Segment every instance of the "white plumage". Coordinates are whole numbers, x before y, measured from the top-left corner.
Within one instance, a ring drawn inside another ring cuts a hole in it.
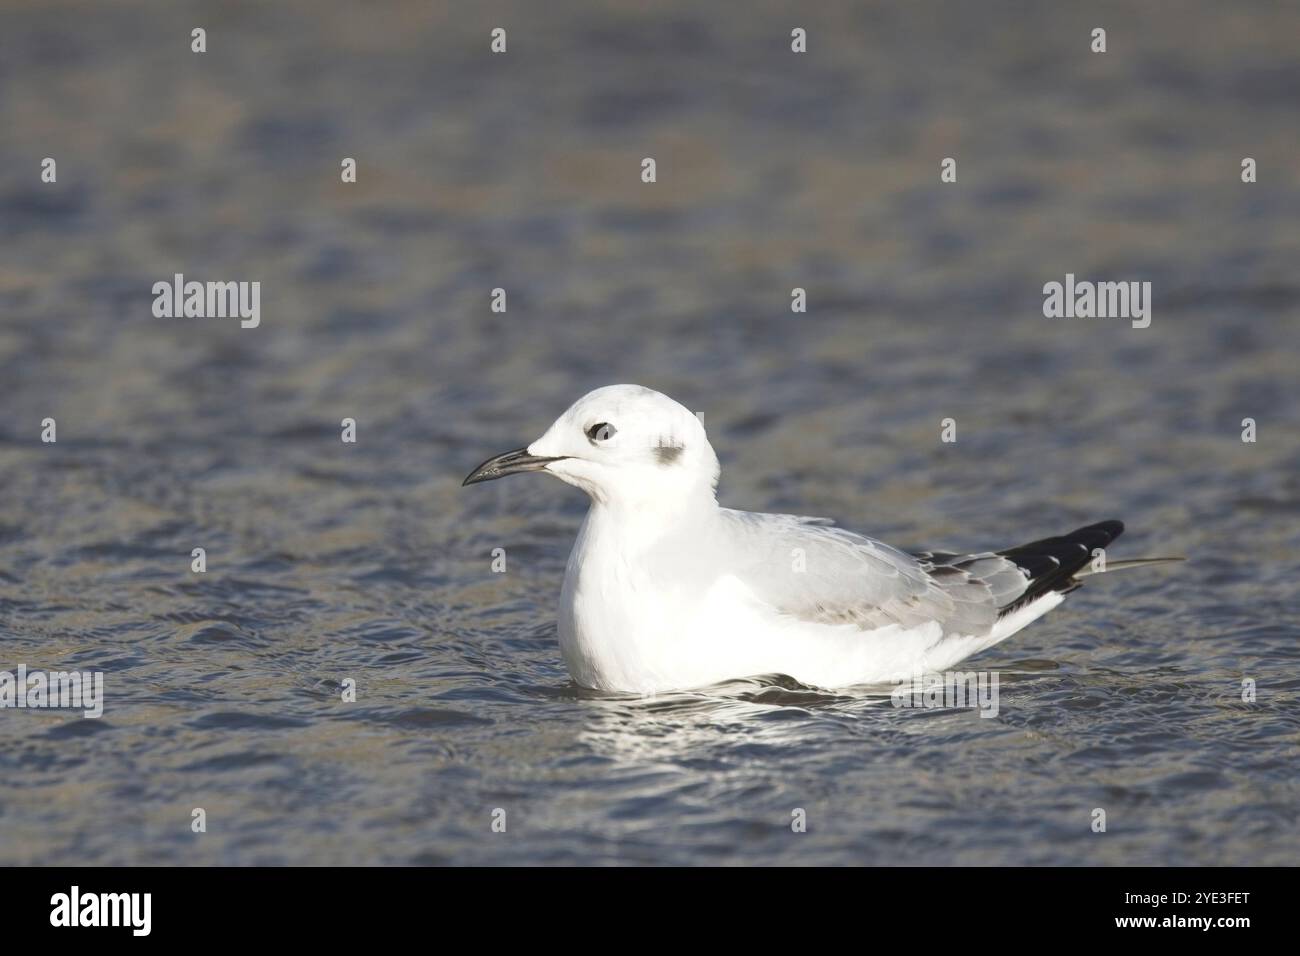
[[[584,395],[530,446],[486,461],[466,479],[466,485],[517,472],[544,470],[586,491],[592,502],[568,563],[560,599],[558,631],[565,664],[576,683],[601,690],[646,693],[704,686],[728,679],[765,674],[787,674],[804,684],[829,688],[880,683],[941,670],[1001,641],[1060,603],[1084,565],[1123,529],[1119,522],[1107,522],[1001,553],[912,555],[818,519],[721,509],[714,498],[719,464],[699,419],[667,396],[635,385],[616,385]]]

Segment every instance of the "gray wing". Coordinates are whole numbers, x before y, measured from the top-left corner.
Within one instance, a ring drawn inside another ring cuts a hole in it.
[[[723,509],[738,577],[778,612],[805,621],[828,624],[852,624],[866,631],[896,623],[908,627],[938,621],[946,634],[986,635],[997,620],[999,611],[1025,592],[1028,579],[1012,560],[992,553],[965,555],[938,553],[908,554],[876,540],[841,529],[824,520],[787,515],[756,514]]]

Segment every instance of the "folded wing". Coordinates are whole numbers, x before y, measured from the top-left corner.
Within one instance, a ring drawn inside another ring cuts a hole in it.
[[[876,540],[836,527],[821,519],[729,511],[725,513],[735,554],[736,576],[776,612],[812,623],[855,626],[865,632],[896,624],[907,628],[938,621],[947,633],[978,635],[988,633],[997,617],[997,595],[1011,595],[1017,578],[1023,592],[1025,580],[1010,563],[995,556],[966,556],[960,563],[955,555],[913,556]]]
[[[964,554],[945,552],[905,553],[880,541],[842,529],[823,519],[724,511],[738,578],[776,612],[804,621],[833,625],[852,625],[865,632],[894,624],[911,627],[938,621],[945,635],[982,636],[990,633],[999,618],[1052,591],[1066,592],[1079,585],[1073,574],[1089,563],[1094,549],[1108,545],[1124,528],[1119,521],[1101,522],[1056,538],[1045,539],[1005,551]]]

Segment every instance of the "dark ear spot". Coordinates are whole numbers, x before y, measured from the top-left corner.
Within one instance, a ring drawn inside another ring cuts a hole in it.
[[[654,450],[658,464],[662,466],[667,466],[676,462],[684,450],[684,446],[678,445],[658,445]]]

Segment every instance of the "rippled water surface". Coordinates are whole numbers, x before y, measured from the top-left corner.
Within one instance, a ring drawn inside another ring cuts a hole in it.
[[[1300,8],[1262,3],[1070,8],[1055,4],[655,4],[317,4],[10,3],[0,42],[0,667],[103,670],[108,696],[101,720],[39,710],[0,710],[0,863],[956,863],[1293,863],[1300,845],[1300,636],[1296,597],[1300,471],[1300,173],[1297,165]],[[736,507],[825,515],[903,547],[1000,548],[1112,516],[1129,524],[1111,555],[1188,554],[1188,564],[1095,579],[1048,618],[973,662],[1001,673],[1000,712],[896,710],[882,693],[825,694],[774,676],[645,701],[594,694],[569,683],[557,650],[555,612],[564,563],[586,503],[574,489],[533,475],[462,490],[459,479],[481,458],[529,442],[587,388],[625,380],[657,387],[701,412],[723,463],[722,501]],[[1041,288],[1064,275],[1154,283],[1153,325],[1043,317]],[[153,318],[151,285],[178,272],[195,279],[262,281],[262,321]],[[1110,53],[1088,53],[1088,31],[1108,27]],[[507,55],[486,53],[494,26],[508,28]],[[809,30],[809,54],[789,53],[791,27]],[[958,158],[958,183],[937,182],[944,156]],[[207,27],[209,53],[188,51],[193,26]],[[338,181],[343,156],[358,159],[358,183]],[[1259,182],[1239,181],[1242,156],[1258,160]],[[58,159],[57,184],[37,179],[44,156]],[[342,417],[359,422],[355,446],[338,440]],[[809,312],[790,313],[793,287],[808,289]],[[658,183],[639,182],[644,156],[657,158]],[[488,311],[492,288],[508,290],[508,312]],[[208,572],[190,573],[192,548],[206,548]],[[945,417],[957,420],[958,442],[937,441]],[[57,420],[57,444],[38,440],[44,418]],[[492,549],[506,548],[508,572],[491,573]],[[1242,418],[1256,419],[1258,442],[1241,442]],[[1091,832],[1093,808],[1106,809],[1107,833]]]

